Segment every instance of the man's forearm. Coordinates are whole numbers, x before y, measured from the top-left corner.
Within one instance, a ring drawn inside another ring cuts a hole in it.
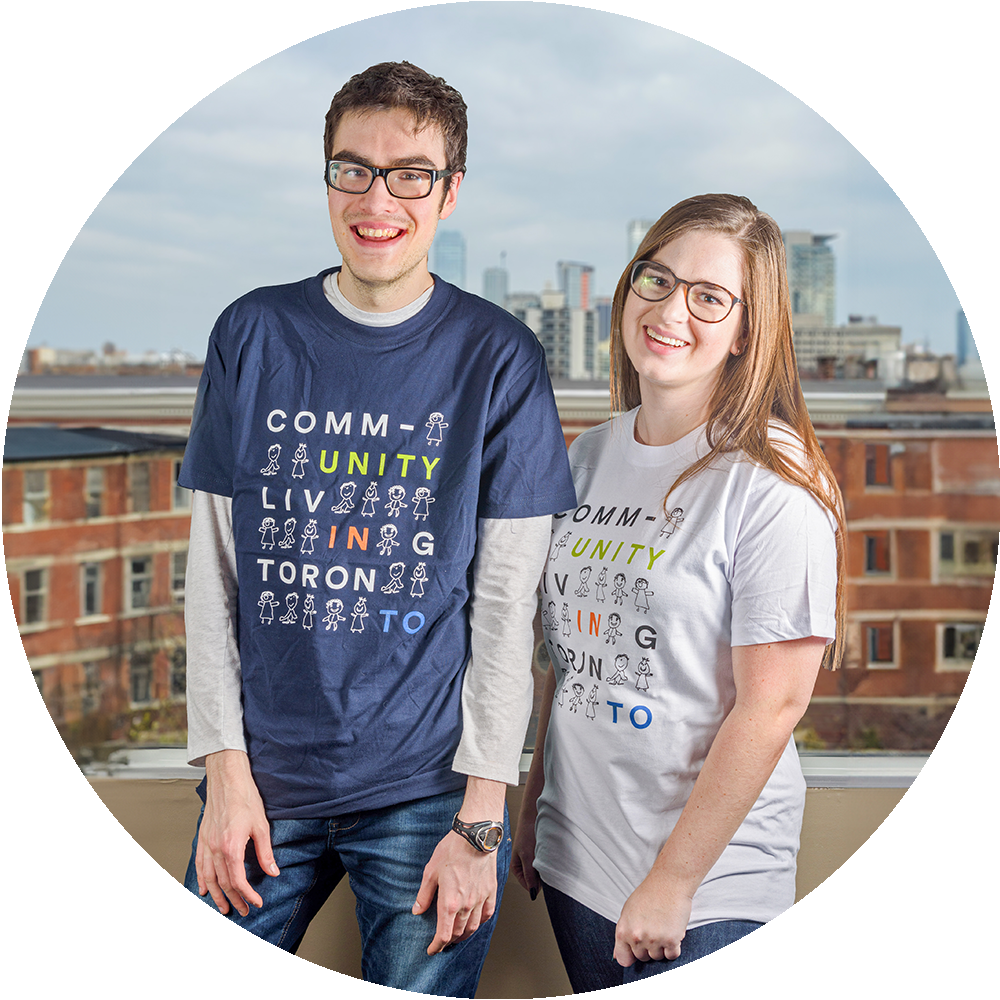
[[[185,591],[185,621],[187,637],[187,679],[188,757],[191,764],[203,764],[208,754],[227,749],[245,750],[241,695],[241,668],[237,637],[238,581],[232,530],[231,502],[229,498],[198,491],[192,497],[191,533]]]
[[[472,653],[463,684],[463,732],[453,767],[462,773],[509,784],[517,784],[523,740],[532,709],[534,686],[531,667],[534,650],[533,624],[537,603],[537,588],[547,554],[550,537],[550,516],[514,519],[481,520],[473,577],[473,590],[471,610]]]

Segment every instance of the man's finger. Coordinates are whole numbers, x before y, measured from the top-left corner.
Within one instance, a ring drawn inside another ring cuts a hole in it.
[[[251,832],[257,860],[262,871],[271,876],[276,876],[280,873],[274,857],[268,827],[265,825]]]
[[[263,900],[250,884],[246,876],[246,870],[243,856],[225,856],[223,860],[227,875],[226,884],[222,887],[230,900],[243,917],[249,913],[249,905],[259,908],[263,907]]]
[[[411,912],[416,915],[426,912],[433,901],[437,886],[436,880],[428,871],[428,865],[424,870],[422,881],[420,886]]]

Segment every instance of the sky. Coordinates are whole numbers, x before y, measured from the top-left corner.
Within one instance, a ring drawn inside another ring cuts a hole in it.
[[[28,345],[95,350],[108,341],[133,353],[180,349],[202,358],[211,324],[228,303],[253,287],[296,280],[339,262],[326,211],[322,142],[323,119],[332,95],[350,75],[377,61],[407,59],[457,86],[470,109],[468,170],[455,212],[440,228],[461,231],[467,242],[467,290],[482,293],[482,271],[506,258],[511,291],[535,291],[557,283],[556,261],[573,259],[594,265],[593,292],[610,296],[627,259],[626,226],[631,218],[654,219],[684,197],[709,191],[743,193],[786,228],[834,235],[838,288],[836,322],[857,314],[902,327],[904,343],[924,343],[939,352],[953,352],[959,301],[931,246],[894,191],[848,140],[798,98],[743,62],[682,34],[616,13],[550,4],[485,2],[442,5],[386,14],[317,35],[263,60],[201,99],[145,148],[97,205],[66,255],[33,324]]]
[[[648,22],[623,42],[613,16],[586,35],[599,60],[581,76],[568,56],[560,64],[592,102],[588,81],[612,57],[623,74],[641,67],[647,82],[684,64],[663,42],[668,26],[726,53],[687,98],[749,65],[790,90],[831,124],[811,123],[804,105],[785,106],[786,148],[768,158],[758,173],[807,159],[811,197],[800,196],[802,168],[767,192],[742,189],[783,224],[829,231],[839,219],[813,210],[824,191],[846,190],[878,217],[868,239],[876,240],[906,213],[882,200],[875,173],[844,173],[857,154],[828,146],[813,156],[817,135],[841,133],[867,157],[921,224],[967,309],[991,383],[1000,369],[994,326],[1000,204],[996,198],[993,112],[1000,98],[995,49],[1000,10],[979,0],[955,0],[929,17],[891,0],[839,0],[836,5],[787,0],[713,0],[712,5],[620,0],[615,7]],[[461,19],[485,9],[478,2],[449,8],[456,29],[435,42],[416,16],[341,29],[350,14],[332,0],[177,0],[168,7],[125,0],[51,0],[8,6],[0,39],[0,88],[5,148],[0,174],[5,193],[0,259],[2,289],[0,390],[9,400],[18,360],[47,289],[59,290],[59,266],[92,211],[131,162],[204,96],[279,51],[333,28],[358,32],[337,59],[318,56],[325,94],[313,94],[304,62],[293,87],[318,105],[297,118],[283,105],[276,120],[320,159],[312,143],[329,97],[347,73],[416,45],[473,54],[469,74],[484,76],[504,37],[496,25],[461,30]],[[996,704],[1000,703],[1000,627],[992,614],[964,693],[942,738],[913,785],[874,835],[826,882],[772,923],[717,955],[671,974],[684,996],[762,1000],[803,992],[822,1000],[866,993],[932,1000],[990,975],[995,944],[991,906],[1000,888],[995,863]],[[7,894],[18,915],[6,930],[5,971],[10,982],[30,981],[39,995],[104,995],[111,983],[139,983],[148,1000],[172,1000],[185,980],[207,996],[250,989],[259,997],[327,995],[376,1000],[386,994],[270,948],[210,913],[133,842],[99,801],[61,743],[34,685],[9,603],[0,609],[7,746],[12,748],[4,789],[19,819],[0,828]],[[63,294],[65,327],[101,326],[195,299],[199,276],[210,294],[196,315],[171,320],[171,334],[185,324],[207,327],[228,301],[253,284],[312,274],[334,257],[326,226],[319,166],[303,168],[299,184],[279,165],[292,154],[245,141],[244,156],[282,183],[263,194],[242,177],[252,166],[234,163],[231,149],[200,155],[213,130],[205,124],[175,151],[171,170],[211,179],[201,203],[212,207],[211,187],[232,201],[227,212],[202,226],[179,198],[158,210],[174,229],[166,253],[144,227],[151,210],[136,196],[102,232],[105,245],[122,240],[137,298],[90,296],[85,276]],[[624,217],[655,197],[658,210],[690,193],[691,156],[679,153],[685,129],[712,124],[689,116],[671,92],[668,119],[624,151],[608,142],[632,121],[616,102],[612,119],[569,133],[538,168],[555,177],[580,147],[633,173],[614,193]],[[508,63],[494,66],[495,91],[527,92],[516,123],[541,107],[546,129],[561,129],[562,117],[584,107],[576,92],[519,84],[545,69],[530,34],[508,33]],[[540,239],[588,229],[603,203],[590,196],[563,212],[561,189],[550,184],[532,222]],[[473,168],[486,180],[489,143],[514,155],[523,142],[473,119]],[[274,136],[272,98],[288,92],[264,80],[249,89],[255,120]],[[262,232],[259,205],[301,210],[302,226]],[[623,96],[647,114],[666,116],[661,93],[622,82]],[[924,296],[914,323],[929,310],[940,275],[924,270],[899,299]],[[742,106],[753,74],[730,85],[715,113]],[[581,30],[565,31],[543,48],[548,62],[580,41]],[[716,169],[741,162],[731,115],[719,131],[731,145]],[[516,270],[512,244],[483,249],[484,261],[505,248],[519,286],[537,279]],[[933,258],[912,222],[897,242]],[[661,996],[662,983],[629,985],[629,998]],[[447,65],[435,68],[473,99],[478,93]],[[590,10],[538,7],[532,15],[588,16]],[[538,265],[552,281],[562,242]],[[891,322],[896,306],[857,304]],[[811,207],[785,217],[769,199]],[[373,16],[398,6],[398,0],[370,0]],[[617,219],[608,226],[608,247],[625,239]],[[242,237],[223,236],[222,222],[242,221]],[[239,266],[226,276],[224,250],[239,255]],[[671,141],[653,150],[648,135],[667,131]],[[162,165],[163,185],[180,190],[180,180]],[[786,138],[808,137],[804,152]]]

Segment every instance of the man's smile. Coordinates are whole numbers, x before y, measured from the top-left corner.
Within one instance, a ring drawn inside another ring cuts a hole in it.
[[[378,227],[363,225],[359,225],[351,226],[355,233],[362,239],[368,241],[377,241],[382,242],[394,239],[403,234],[405,229],[394,227]]]

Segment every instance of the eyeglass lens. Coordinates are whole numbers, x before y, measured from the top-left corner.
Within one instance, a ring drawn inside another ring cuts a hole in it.
[[[426,197],[433,187],[434,175],[431,171],[408,167],[390,168],[384,176],[389,193],[396,198],[410,199]],[[371,187],[375,175],[371,169],[360,164],[337,161],[331,161],[328,166],[328,180],[331,186],[346,193],[364,194]]]
[[[669,269],[651,262],[640,261],[633,267],[631,287],[638,296],[648,301],[662,301],[670,295],[679,283],[685,284],[687,291],[687,306],[693,317],[709,322],[719,322],[728,316],[735,302],[735,296],[720,286],[706,282],[689,284],[681,282]]]

